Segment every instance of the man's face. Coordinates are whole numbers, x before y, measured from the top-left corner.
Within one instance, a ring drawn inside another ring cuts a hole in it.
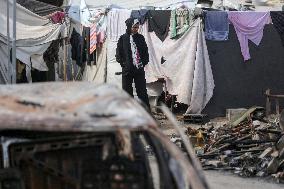
[[[133,25],[131,29],[131,33],[134,34],[138,33],[139,28],[139,24],[134,24],[136,25]]]

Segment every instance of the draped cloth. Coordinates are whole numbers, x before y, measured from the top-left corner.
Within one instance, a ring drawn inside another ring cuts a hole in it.
[[[215,86],[207,48],[204,34],[200,19],[197,19],[183,36],[176,40],[172,40],[169,35],[163,42],[153,33],[147,32],[147,23],[143,27],[143,33],[149,49],[149,58],[150,60],[148,64],[145,68],[146,78],[147,83],[151,83],[155,82],[160,78],[164,78],[168,92],[173,95],[177,95],[177,101],[189,105],[188,109],[186,113],[201,113],[201,112],[209,101],[213,95],[213,90]],[[162,65],[161,63],[161,57],[164,57],[165,61]]]
[[[242,54],[244,58],[244,61],[248,60],[251,58],[248,45],[248,40],[252,41],[252,42],[258,46],[260,43],[262,39],[263,35],[263,30],[265,25],[270,23],[271,19],[270,18],[270,13],[268,12],[235,12],[231,11],[233,12],[228,12],[228,17],[230,21],[234,26],[240,45]]]

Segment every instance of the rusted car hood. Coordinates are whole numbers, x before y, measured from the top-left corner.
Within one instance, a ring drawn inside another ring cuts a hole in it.
[[[108,85],[101,85],[97,86],[88,82],[73,82],[67,83],[53,82],[51,83],[23,84],[17,85],[6,85],[0,86],[0,130],[14,129],[21,130],[52,131],[69,131],[73,132],[82,131],[106,131],[121,128],[138,129],[144,127],[157,127],[155,120],[131,97],[121,90],[114,86]]]

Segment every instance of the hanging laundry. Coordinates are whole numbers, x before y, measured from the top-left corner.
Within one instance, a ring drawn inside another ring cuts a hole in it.
[[[77,65],[81,67],[82,66],[82,62],[86,61],[85,56],[82,56],[82,52],[84,41],[83,37],[74,29],[73,29],[70,40],[71,48],[72,59],[75,60]]]
[[[105,42],[106,36],[106,32],[107,28],[106,30],[107,24],[107,20],[105,15],[103,15],[100,19],[96,26],[97,30],[97,47],[99,44],[101,48],[103,46],[101,45]]]
[[[61,35],[59,35],[59,39],[57,40],[52,41],[52,42],[48,48],[43,54],[43,58],[45,62],[45,63],[52,64],[57,63],[59,60],[59,50],[60,46],[63,46],[63,40],[60,40]]]
[[[273,25],[279,34],[282,42],[283,47],[284,45],[284,12],[282,11],[271,11],[270,13]]]
[[[189,28],[189,26],[193,23],[194,17],[194,15],[193,10],[185,8],[178,8],[171,11],[170,26],[170,37],[171,39],[179,37],[185,33]]]
[[[205,36],[207,40],[220,41],[228,40],[229,28],[229,26],[228,13],[224,11],[206,11],[205,14]]]
[[[52,22],[56,24],[57,23],[63,23],[63,22],[65,18],[65,13],[63,12],[58,11],[56,12],[52,14],[51,14],[50,18]]]
[[[149,33],[154,31],[158,38],[162,41],[164,41],[165,40],[167,36],[169,31],[170,21],[171,11],[167,10],[150,10],[148,14]]]
[[[263,35],[263,30],[265,25],[270,23],[271,19],[270,18],[270,13],[268,12],[228,12],[228,17],[230,21],[234,26],[238,39],[240,43],[241,51],[245,61],[250,59],[251,57],[250,56],[248,44],[248,40],[251,40],[254,44],[259,45],[262,39]]]
[[[92,24],[90,27],[90,54],[91,54],[96,50],[97,40],[97,29],[96,24]]]
[[[132,10],[131,14],[131,18],[138,19],[140,24],[142,25],[144,24],[146,20],[147,14],[149,10],[143,9],[139,10]]]

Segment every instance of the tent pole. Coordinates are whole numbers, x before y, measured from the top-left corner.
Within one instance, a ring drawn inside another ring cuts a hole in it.
[[[64,49],[64,54],[63,67],[64,77],[64,81],[67,81],[67,68],[66,70],[67,62],[67,47],[66,42],[67,44],[67,38],[64,38],[63,41],[64,47],[63,45]]]
[[[8,65],[7,63],[8,69],[8,82],[11,83],[13,82],[11,80],[12,74],[11,68],[12,70],[11,63],[10,47],[10,26],[9,28],[10,22],[10,15],[9,4],[9,0],[7,0],[7,52],[8,58],[7,56]]]
[[[12,46],[12,83],[15,84],[16,82],[16,0],[13,0],[13,29]]]

